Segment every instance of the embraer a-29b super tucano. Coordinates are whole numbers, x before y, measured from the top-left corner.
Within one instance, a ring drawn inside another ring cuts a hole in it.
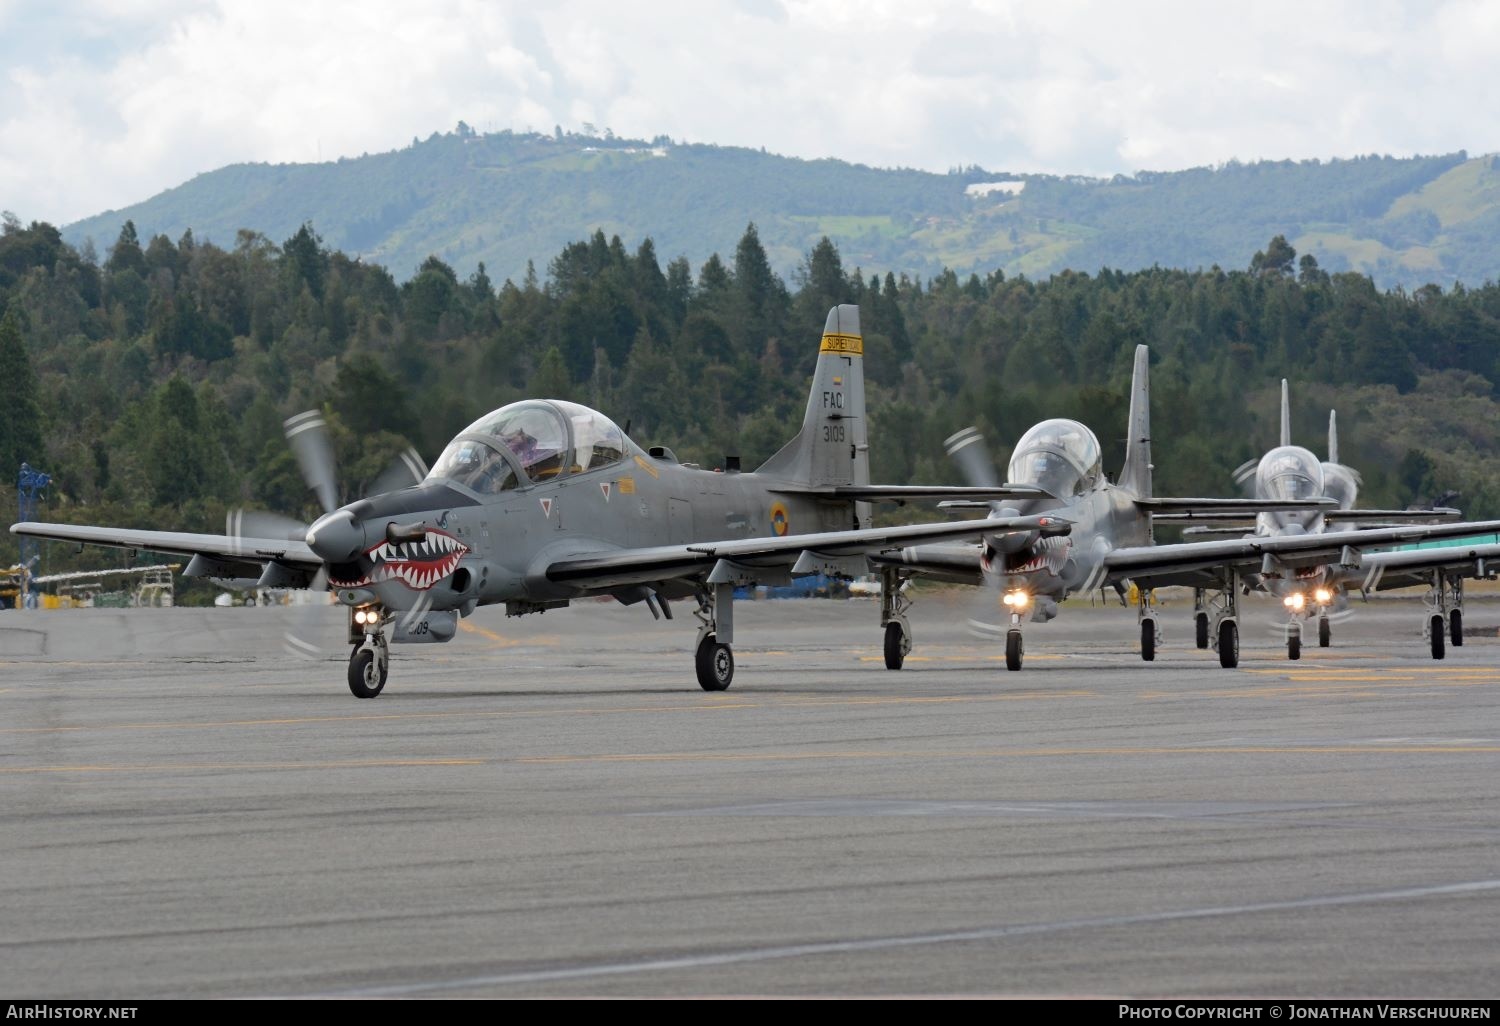
[[[349,689],[360,698],[375,697],[387,683],[389,641],[436,642],[453,638],[458,620],[479,606],[503,602],[512,616],[559,608],[580,597],[606,595],[671,618],[673,600],[693,600],[700,625],[695,662],[698,683],[708,691],[724,690],[733,680],[733,588],[748,583],[786,583],[794,573],[864,574],[868,556],[919,544],[964,539],[992,544],[1013,531],[1035,538],[1067,533],[1069,521],[1052,512],[890,528],[870,527],[870,501],[955,497],[1019,501],[1044,495],[1037,487],[870,486],[858,307],[846,304],[829,312],[800,433],[754,473],[740,473],[733,457],[721,473],[679,463],[666,448],[641,449],[602,413],[555,399],[523,401],[501,408],[470,425],[449,444],[423,482],[337,507],[331,449],[320,417],[309,413],[288,420],[287,433],[305,477],[326,514],[291,537],[247,537],[245,530],[213,535],[32,523],[12,525],[12,533],[73,542],[191,555],[184,575],[252,579],[267,587],[330,587],[350,612]],[[899,642],[909,648],[910,636],[903,622]]]
[[[1339,509],[1339,501],[1316,490],[1283,490],[1247,499],[1153,497],[1149,397],[1149,352],[1145,345],[1136,348],[1130,398],[1126,460],[1116,483],[1102,473],[1100,444],[1091,430],[1077,421],[1054,419],[1036,425],[1018,441],[1009,464],[1007,489],[1033,487],[1046,497],[988,504],[996,517],[1051,513],[1074,525],[1065,539],[1018,533],[985,539],[981,545],[931,545],[872,555],[886,582],[919,574],[985,586],[1005,606],[1006,626],[976,624],[1005,635],[1007,668],[1019,671],[1023,661],[1023,620],[1050,621],[1063,599],[1108,585],[1137,587],[1141,658],[1153,661],[1161,638],[1151,590],[1168,584],[1221,589],[1213,620],[1199,620],[1199,638],[1217,649],[1222,667],[1238,665],[1239,645],[1237,596],[1243,577],[1254,569],[1359,564],[1361,549],[1422,539],[1493,533],[1500,525],[1497,521],[1310,533],[1306,532],[1154,545],[1153,518],[1165,515],[1236,516],[1259,514],[1314,516]],[[977,430],[970,428],[951,436],[947,448],[977,486],[995,479]],[[900,666],[887,647],[887,666]],[[973,503],[961,500],[944,505],[964,507]]]

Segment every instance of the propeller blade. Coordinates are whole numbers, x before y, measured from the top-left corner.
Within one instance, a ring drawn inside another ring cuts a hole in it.
[[[309,487],[317,496],[324,513],[329,513],[338,508],[338,489],[334,453],[326,422],[319,411],[311,410],[288,418],[284,423],[285,434],[304,478]]]
[[[226,517],[226,533],[234,540],[236,552],[252,551],[265,546],[253,544],[257,541],[303,541],[309,526],[294,518],[268,511],[236,509],[229,512]]]
[[[429,469],[415,448],[408,447],[376,478],[371,487],[369,495],[378,495],[416,485],[426,478]]]
[[[958,465],[971,486],[982,487],[997,487],[999,482],[982,436],[976,428],[971,426],[957,432],[945,441],[945,450]]]
[[[310,661],[321,661],[329,658],[334,653],[324,645],[329,634],[319,610],[327,608],[328,574],[326,566],[319,569],[306,590],[319,597],[311,602],[298,604],[292,612],[290,623],[283,635],[283,650],[295,658]]]

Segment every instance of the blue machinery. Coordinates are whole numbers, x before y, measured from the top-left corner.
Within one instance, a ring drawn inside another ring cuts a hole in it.
[[[19,522],[34,521],[38,495],[52,482],[50,475],[34,469],[28,463],[22,462],[18,479]],[[19,549],[19,563],[23,567],[22,604],[27,608],[35,608],[36,602],[35,592],[30,583],[39,555],[39,542],[34,538],[21,537]]]

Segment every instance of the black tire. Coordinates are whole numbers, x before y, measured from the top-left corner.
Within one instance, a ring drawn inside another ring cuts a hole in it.
[[[698,682],[704,691],[717,692],[727,690],[732,682],[734,670],[734,663],[731,646],[717,643],[715,634],[708,634],[699,645],[695,657],[695,665]]]
[[[373,698],[379,695],[385,685],[389,667],[381,668],[372,649],[356,648],[351,656],[348,671],[348,684],[353,696],[363,699]]]
[[[1331,644],[1331,624],[1327,617],[1320,617],[1318,625],[1318,637],[1319,647],[1328,648]]]
[[[1445,657],[1445,625],[1441,614],[1433,614],[1430,619],[1429,628],[1432,659],[1440,660]]]
[[[1236,622],[1232,620],[1224,620],[1219,624],[1218,633],[1219,660],[1222,668],[1234,668],[1238,665],[1239,657],[1239,636]]]
[[[890,670],[898,670],[902,668],[907,647],[905,643],[904,632],[900,623],[893,621],[886,624],[884,642],[884,658],[886,668]]]
[[[1156,650],[1156,637],[1155,624],[1153,620],[1148,619],[1141,622],[1141,656],[1143,660],[1149,662],[1154,661]]]
[[[1300,659],[1301,651],[1301,639],[1300,634],[1290,634],[1287,640],[1287,649],[1288,659],[1295,661]]]
[[[1210,629],[1208,613],[1200,612],[1195,615],[1195,645],[1200,650],[1205,650],[1209,648],[1210,642]]]
[[[1018,671],[1022,668],[1024,648],[1021,631],[1011,631],[1007,633],[1006,650],[1006,663],[1008,671]]]
[[[1449,612],[1449,639],[1454,647],[1463,647],[1463,632],[1462,611],[1456,609]]]

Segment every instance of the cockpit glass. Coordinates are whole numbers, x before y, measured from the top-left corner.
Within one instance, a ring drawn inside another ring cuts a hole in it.
[[[562,473],[566,465],[567,449],[567,429],[562,417],[550,404],[538,402],[521,402],[505,407],[475,422],[464,433],[490,435],[509,450],[532,481],[548,480]]]
[[[1306,499],[1322,497],[1324,485],[1321,465],[1309,451],[1288,447],[1268,454],[1262,461],[1257,474],[1259,493],[1267,498],[1278,499]]]
[[[444,451],[428,476],[428,480],[447,480],[462,485],[482,494],[493,494],[518,487],[518,479],[514,468],[496,448],[478,440],[460,438],[451,443]]]
[[[1076,421],[1058,419],[1042,422],[1026,433],[1017,445],[1009,465],[1008,480],[1015,483],[1034,484],[1059,497],[1082,492],[1097,482],[1101,469],[1100,449],[1096,438],[1090,430]]]
[[[558,405],[571,420],[574,449],[573,472],[584,472],[620,462],[625,456],[625,444],[623,432],[608,418],[589,408],[570,403],[559,402]]]

